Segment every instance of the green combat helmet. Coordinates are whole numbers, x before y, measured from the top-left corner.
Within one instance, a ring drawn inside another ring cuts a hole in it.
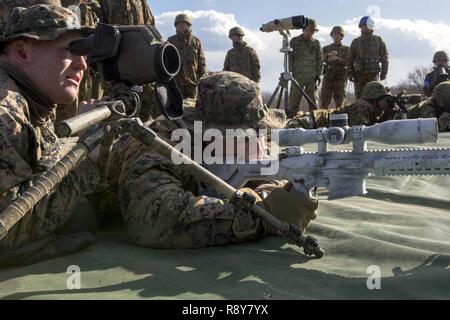
[[[245,36],[243,29],[237,26],[238,27],[234,27],[229,30],[229,37],[231,38],[232,34],[233,35],[241,36],[241,37]]]
[[[431,98],[435,102],[440,106],[443,107],[450,106],[450,81],[445,81],[436,86],[433,90]]]
[[[343,38],[345,34],[344,31],[344,29],[340,26],[334,26],[331,31],[330,34],[332,37],[333,33],[337,32],[341,34]]]
[[[60,0],[3,0],[1,1],[0,12],[0,25],[1,25],[6,22],[12,11],[15,7],[23,7],[27,8],[38,4],[46,4],[50,5],[61,6],[61,4]]]
[[[178,14],[175,19],[174,25],[176,26],[178,22],[185,22],[189,24],[190,25],[192,25],[192,19],[189,15],[182,13],[184,14]]]
[[[381,83],[377,81],[374,81],[370,82],[364,87],[361,98],[365,100],[377,100],[385,96],[390,94],[389,89],[386,87]]]
[[[313,19],[308,19],[309,23],[308,21],[308,28],[311,28],[315,30],[316,32],[320,30],[317,28],[317,24],[315,20]]]
[[[79,20],[76,14],[70,10],[62,7],[49,5],[36,5],[26,9],[19,7],[14,8],[12,13],[3,29],[4,31],[1,38],[3,42],[22,37],[45,41],[50,41],[69,31],[77,31],[84,35],[93,32],[94,29],[87,27],[81,27]]]
[[[260,90],[257,83],[238,73],[226,71],[209,73],[200,79],[198,85],[198,95],[196,107],[197,117],[206,122],[208,127],[219,128],[274,128],[283,128],[286,122],[286,116],[283,110],[269,109],[263,102]]]
[[[438,51],[434,54],[433,59],[433,61],[434,63],[438,61],[449,61],[449,57],[447,53],[444,51]]]

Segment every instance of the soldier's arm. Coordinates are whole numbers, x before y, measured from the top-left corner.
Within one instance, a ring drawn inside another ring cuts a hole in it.
[[[148,4],[146,0],[140,0],[142,1],[144,18],[144,24],[155,25],[155,19]]]
[[[199,47],[198,52],[198,67],[197,72],[198,78],[201,78],[206,72],[206,62],[204,53],[202,45],[199,39],[198,43]]]
[[[380,37],[380,52],[381,72],[380,77],[383,81],[386,77],[388,72],[389,62],[389,57],[387,48],[385,43]]]
[[[259,82],[261,78],[260,69],[260,63],[259,58],[255,50],[251,48],[250,49],[250,59],[251,65],[252,71],[251,69],[252,76],[252,80],[256,82]]]
[[[223,71],[230,71],[229,61],[230,51],[228,51],[225,58]]]
[[[316,69],[316,78],[321,76],[323,72],[324,55],[319,41],[317,41],[316,56],[316,62],[317,60]]]
[[[290,47],[294,50],[289,52],[288,53],[289,70],[291,72],[293,72],[293,68],[294,56],[295,46],[291,38],[290,45]]]
[[[353,79],[355,74],[354,65],[355,55],[356,57],[355,41],[353,41],[348,51],[347,58],[347,71],[348,77],[349,79]]]
[[[443,132],[448,131],[450,130],[450,114],[449,112],[445,112],[439,117],[438,122],[438,126],[439,132]]]

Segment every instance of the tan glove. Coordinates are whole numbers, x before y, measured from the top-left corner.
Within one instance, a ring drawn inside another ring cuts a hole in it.
[[[301,231],[305,231],[311,220],[315,219],[318,214],[319,199],[315,198],[308,198],[291,190],[292,186],[289,182],[284,188],[278,188],[273,190],[263,201],[267,211],[282,221],[297,225]],[[273,234],[278,234],[278,232],[271,232],[272,230],[269,231]]]

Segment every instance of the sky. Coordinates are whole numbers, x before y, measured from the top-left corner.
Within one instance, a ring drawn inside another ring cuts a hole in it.
[[[287,0],[148,0],[150,7],[155,16],[157,28],[165,39],[175,33],[173,22],[176,15],[182,12],[190,14],[193,18],[193,32],[202,42],[205,52],[208,71],[221,71],[226,53],[231,47],[231,42],[228,38],[228,30],[235,26],[241,26],[246,34],[245,41],[256,50],[260,58],[262,78],[260,84],[263,90],[270,92],[275,89],[280,74],[283,70],[283,55],[279,51],[282,45],[282,38],[277,32],[265,33],[258,30],[262,24],[279,18],[302,15],[316,19],[320,30],[315,36],[323,46],[331,43],[330,30],[335,25],[342,25],[346,32],[344,44],[349,45],[360,33],[357,26],[360,18],[365,15],[371,15],[375,21],[375,34],[382,36],[386,43],[390,56],[390,66],[386,84],[392,86],[405,79],[408,73],[416,66],[432,67],[432,57],[435,51],[440,50],[450,51],[450,1],[446,0],[419,1],[391,0],[370,1],[362,0],[333,0],[311,1]],[[291,30],[291,36],[297,36],[301,32],[297,30]]]

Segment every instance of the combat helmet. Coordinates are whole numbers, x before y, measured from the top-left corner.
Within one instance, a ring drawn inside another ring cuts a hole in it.
[[[436,86],[433,90],[431,98],[434,102],[441,106],[441,107],[450,106],[450,81],[444,81]]]
[[[373,19],[369,16],[365,16],[361,18],[358,26],[359,26],[360,29],[361,27],[366,26],[368,29],[373,30],[375,26],[375,23]]]
[[[182,13],[177,15],[174,22],[174,26],[175,26],[180,22],[185,22],[189,24],[190,25],[192,25],[192,19],[188,14]]]
[[[316,20],[312,19],[309,18],[308,21],[308,28],[312,28],[316,31],[319,31],[318,27],[317,29],[317,24]]]
[[[40,4],[27,8],[18,7],[14,8],[3,29],[3,33],[0,39],[3,42],[22,37],[45,41],[50,41],[69,31],[79,31],[82,35],[86,35],[94,31],[94,28],[82,27],[76,14],[72,10],[58,6]]]
[[[243,29],[237,26],[232,28],[229,31],[229,37],[230,39],[232,35],[234,35],[241,36],[241,37],[245,36],[245,34],[243,30]]]
[[[390,94],[389,89],[386,87],[381,83],[377,81],[374,81],[367,83],[363,90],[361,98],[365,100],[377,100],[381,98]]]
[[[438,51],[434,54],[433,58],[433,62],[441,61],[446,60],[444,61],[449,61],[449,57],[447,53],[444,51]]]
[[[23,7],[27,8],[38,4],[44,4],[60,6],[62,5],[60,0],[4,0],[0,1],[2,2],[0,9],[0,25],[6,22],[12,11],[15,7]]]
[[[207,127],[214,128],[221,130],[229,128],[241,128],[245,129],[250,128],[256,129],[261,128],[284,128],[286,121],[286,116],[283,110],[270,109],[264,104],[261,93],[257,83],[238,73],[226,71],[208,73],[199,80],[198,85],[198,95],[196,105],[196,109],[197,117],[203,121]]]
[[[333,33],[337,32],[341,34],[344,38],[345,32],[344,34],[344,29],[340,26],[334,26],[331,31],[330,34],[332,37]]]

